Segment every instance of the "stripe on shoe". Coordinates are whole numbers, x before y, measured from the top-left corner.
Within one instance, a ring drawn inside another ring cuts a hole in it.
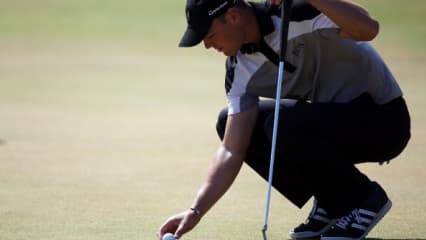
[[[312,218],[319,221],[326,223],[328,223],[332,220],[323,216],[319,215],[318,216],[317,214],[312,217]]]
[[[356,222],[353,223],[352,222],[351,227],[356,228],[360,230],[364,231],[368,230],[368,228],[372,222],[373,222],[377,215],[376,213],[368,210],[362,209],[357,209],[359,210],[355,212],[354,215]]]

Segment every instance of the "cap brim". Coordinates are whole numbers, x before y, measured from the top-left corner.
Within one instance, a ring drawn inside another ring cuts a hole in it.
[[[179,44],[179,47],[190,47],[198,45],[203,39],[207,33],[208,29],[206,30],[196,30],[188,26]]]

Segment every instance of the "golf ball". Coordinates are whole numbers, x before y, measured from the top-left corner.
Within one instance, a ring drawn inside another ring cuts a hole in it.
[[[173,234],[171,233],[165,233],[167,234],[163,235],[162,240],[175,240],[175,238]]]

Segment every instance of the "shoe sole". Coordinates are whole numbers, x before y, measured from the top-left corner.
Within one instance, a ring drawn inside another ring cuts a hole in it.
[[[321,240],[360,240],[365,238],[365,237],[371,230],[386,214],[390,209],[392,207],[392,203],[391,200],[388,200],[384,206],[382,208],[377,214],[375,219],[371,224],[366,230],[362,236],[358,238],[337,237],[321,237]]]
[[[311,231],[308,231],[296,233],[292,231],[289,234],[292,240],[293,239],[305,239],[316,238],[320,238],[322,233],[323,233],[333,226],[337,221],[337,219],[333,220],[327,225],[319,231],[315,232]]]

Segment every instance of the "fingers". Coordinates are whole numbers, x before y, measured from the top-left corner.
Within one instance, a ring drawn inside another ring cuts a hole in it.
[[[182,213],[174,216],[168,219],[159,230],[159,239],[161,239],[165,233],[174,233],[175,238],[179,239],[180,237],[191,230],[197,225],[200,220],[200,216],[197,214],[195,214],[191,211],[186,211]]]
[[[178,230],[174,235],[176,239],[178,239],[185,233],[180,230]]]
[[[176,231],[175,232],[175,238],[179,239],[180,237],[191,229],[188,218],[188,215],[186,215],[180,223]]]
[[[174,233],[176,239],[178,239],[183,235],[188,232],[193,228],[187,225],[189,224],[184,224],[186,223],[182,224],[181,224],[176,231],[175,234]]]
[[[177,229],[181,221],[179,217],[178,216],[174,216],[170,218],[160,227],[158,235],[160,240],[162,239],[163,235],[165,235],[167,233],[174,233]]]
[[[199,215],[194,213],[191,211],[187,211],[183,219],[179,225],[178,228],[175,233],[176,238],[179,238],[184,234],[192,230],[198,223],[201,219]]]
[[[181,237],[184,234],[192,229],[195,225],[195,221],[190,219],[191,215],[189,211],[185,211],[172,217],[167,220],[166,221],[160,229],[158,234],[160,239],[162,238],[164,234],[169,233],[170,233],[174,234],[177,239]]]
[[[273,7],[277,7],[281,4],[282,0],[267,0],[266,2],[268,6]]]

